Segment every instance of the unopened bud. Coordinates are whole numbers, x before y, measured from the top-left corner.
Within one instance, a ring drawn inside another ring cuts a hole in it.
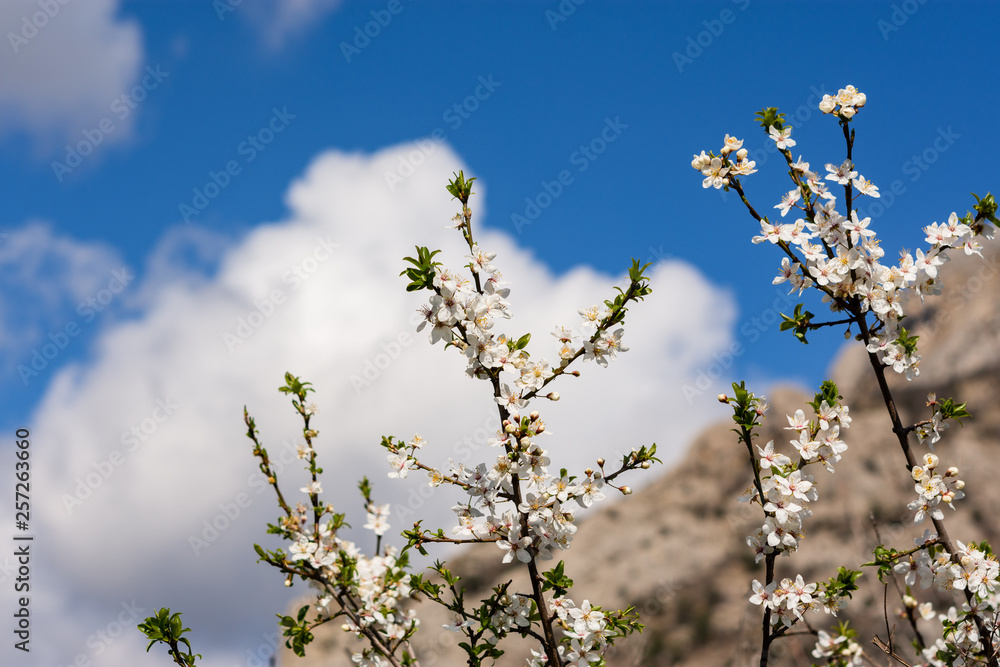
[[[603,468],[603,467],[605,463],[605,459],[602,457],[603,458],[598,458],[596,462],[599,467]]]
[[[720,394],[717,396],[717,400],[721,403],[728,403],[728,398],[726,394]]]
[[[629,495],[632,493],[632,489],[628,486],[622,486],[620,489],[623,495]]]
[[[558,401],[560,399],[560,395],[556,392],[550,392],[546,397],[550,400],[554,401]]]
[[[352,629],[350,625],[345,623],[341,627],[341,628],[344,632],[348,632],[352,631]]]
[[[948,468],[946,472],[946,476],[956,476],[959,474],[959,470],[957,467],[953,466]]]
[[[648,460],[644,460],[640,465],[641,468],[645,469],[649,469],[651,466],[651,462]]]
[[[575,370],[569,373],[575,377],[579,377],[580,376],[580,372],[577,370]]]
[[[903,595],[903,602],[906,607],[910,609],[916,608],[918,602],[913,597],[908,595]]]
[[[510,423],[508,423],[505,427],[504,429],[506,433],[510,434],[514,433],[517,429],[517,428],[514,424]]]
[[[289,574],[284,583],[285,587],[291,587],[293,584],[293,575]]]
[[[539,414],[538,411],[533,411],[529,414],[529,418],[533,421],[537,420],[539,418]]]

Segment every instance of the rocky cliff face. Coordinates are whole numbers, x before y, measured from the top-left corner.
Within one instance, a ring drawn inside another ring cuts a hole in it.
[[[763,579],[763,564],[756,565],[744,538],[762,522],[761,509],[736,502],[752,480],[745,450],[724,421],[697,437],[685,458],[658,481],[627,499],[610,504],[582,521],[572,549],[564,553],[568,572],[578,583],[570,595],[578,601],[587,598],[611,610],[635,604],[647,628],[621,644],[609,656],[609,665],[757,665],[760,640],[761,609],[748,603],[751,579]],[[945,292],[917,310],[912,302],[910,325],[920,336],[921,375],[910,383],[892,373],[891,386],[904,424],[928,417],[925,401],[929,391],[966,402],[974,418],[947,430],[937,448],[943,466],[958,465],[968,495],[945,518],[953,539],[999,542],[1000,485],[996,481],[1000,455],[1000,254],[962,257],[944,266]],[[815,471],[819,494],[798,553],[777,560],[777,577],[801,575],[808,581],[826,580],[840,564],[855,568],[869,559],[877,542],[906,549],[929,523],[916,528],[905,506],[915,495],[863,347],[858,342],[844,348],[831,371],[855,420],[844,438],[849,446],[834,475]],[[886,637],[882,587],[872,572],[860,579],[861,589],[841,615],[860,631],[859,642],[874,656],[871,635]],[[499,582],[513,577],[515,591],[528,588],[516,569],[504,568],[496,550],[482,547],[451,561],[456,571],[463,574],[472,600]],[[455,635],[440,628],[446,618],[425,604],[420,613],[423,624],[416,643],[423,667],[466,664],[462,653],[453,647]],[[305,660],[283,653],[280,665],[301,667],[350,665],[349,637],[332,625],[322,629]],[[760,436],[762,444],[773,438],[781,451],[792,452],[784,416],[804,407],[811,397],[791,388],[770,394],[771,407]],[[772,665],[809,665],[812,641],[780,640],[772,650]],[[888,624],[897,626],[896,644],[909,643],[908,631],[892,617],[900,605],[897,589],[890,583],[888,594]],[[525,652],[513,646],[497,665],[523,665]],[[817,629],[833,626],[830,615],[808,614],[807,620]],[[926,622],[926,632],[933,636],[940,626]]]

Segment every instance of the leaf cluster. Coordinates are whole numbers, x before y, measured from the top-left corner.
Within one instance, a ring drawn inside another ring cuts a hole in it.
[[[652,292],[648,280],[644,273],[651,263],[641,265],[639,260],[633,258],[629,271],[630,284],[626,291],[617,286],[613,288],[620,293],[612,300],[605,300],[605,305],[610,311],[601,328],[608,328],[616,324],[624,322],[625,315],[627,311],[626,304],[633,300],[641,301]]]
[[[155,615],[148,617],[137,628],[150,640],[146,650],[148,652],[153,645],[159,642],[167,644],[170,657],[181,667],[195,667],[195,658],[202,658],[201,654],[194,654],[189,640],[182,635],[190,631],[190,628],[184,628],[180,618],[181,612],[171,613],[169,608],[163,608],[156,611]],[[181,645],[187,649],[182,652]]]
[[[403,270],[399,275],[404,275],[412,281],[406,286],[406,291],[411,292],[426,289],[434,289],[433,281],[436,273],[436,267],[441,266],[440,262],[433,261],[433,257],[442,251],[438,250],[430,251],[425,247],[415,246],[417,253],[417,258],[405,257],[404,260],[414,265]]]
[[[779,112],[777,107],[766,107],[755,113],[755,117],[766,133],[771,126],[775,126],[778,131],[784,130],[785,126],[785,115]]]
[[[299,609],[295,617],[284,615],[279,615],[279,625],[284,629],[283,634],[289,638],[286,642],[296,655],[300,657],[305,657],[305,646],[312,642],[314,637],[311,631],[310,624],[306,619],[309,609],[309,605],[305,605]]]
[[[808,311],[802,312],[803,304],[797,304],[791,317],[781,313],[783,321],[779,326],[779,331],[793,330],[796,338],[804,344],[808,344],[806,337],[806,333],[813,327],[811,321],[815,314]]]

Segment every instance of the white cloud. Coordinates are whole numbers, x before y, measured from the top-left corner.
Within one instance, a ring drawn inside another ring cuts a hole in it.
[[[81,301],[98,289],[106,271],[116,267],[120,260],[113,248],[101,243],[78,242],[66,235],[57,235],[47,223],[34,221],[11,233],[0,247],[0,268],[3,272],[4,284],[31,291],[33,297],[44,301],[47,306],[53,306],[64,297]]]
[[[105,244],[93,242],[79,242],[67,236],[56,234],[48,223],[33,221],[10,233],[0,246],[0,281],[5,285],[0,297],[0,368],[6,376],[22,378],[17,366],[31,367],[32,350],[67,340],[65,330],[67,325],[76,325],[78,334],[97,318],[98,310],[104,311],[115,295],[106,286],[124,266],[117,252]]]
[[[288,219],[259,226],[222,252],[211,236],[193,235],[186,240],[221,258],[211,277],[169,267],[171,252],[161,250],[133,294],[139,317],[105,327],[95,345],[92,362],[64,368],[55,376],[34,416],[35,477],[41,485],[34,499],[48,585],[62,587],[50,609],[88,608],[87,621],[46,640],[54,646],[46,664],[66,664],[85,643],[95,619],[111,617],[125,600],[183,611],[207,655],[246,656],[246,650],[258,644],[289,596],[277,574],[256,563],[250,543],[269,543],[263,526],[278,515],[271,491],[258,482],[241,418],[244,404],[255,417],[264,443],[277,458],[300,430],[287,398],[276,391],[286,370],[296,373],[316,386],[318,442],[328,500],[357,518],[361,508],[355,481],[368,474],[380,502],[395,502],[394,529],[412,505],[437,517],[457,499],[442,490],[424,504],[419,476],[389,481],[380,435],[425,436],[429,462],[492,456],[482,439],[498,425],[489,387],[464,375],[464,358],[416,333],[411,318],[425,296],[405,292],[401,258],[418,244],[441,248],[445,265],[460,268],[464,254],[459,233],[443,229],[457,208],[443,187],[449,174],[465,166],[444,146],[391,194],[383,177],[412,146],[406,144],[369,155],[330,152],[319,156],[288,192]],[[581,471],[597,457],[656,441],[665,460],[675,460],[696,430],[719,414],[713,398],[690,406],[681,386],[728,341],[736,312],[730,298],[686,263],[666,262],[651,268],[653,294],[628,312],[625,341],[631,349],[607,369],[581,364],[582,377],[559,381],[560,402],[537,401],[553,435],[544,442],[556,465]],[[576,325],[578,309],[613,297],[612,286],[624,281],[583,266],[557,277],[507,234],[483,227],[485,186],[472,203],[481,246],[498,251],[497,262],[510,286],[514,320],[497,325],[514,336],[530,330],[533,356],[555,359],[554,325]],[[148,663],[138,643],[128,640],[100,660],[102,667]],[[296,499],[300,478],[282,475],[285,496]],[[79,489],[82,501],[68,510],[64,501]],[[240,345],[224,335],[249,335]],[[192,536],[207,542],[192,548]]]
[[[122,119],[110,109],[114,99],[129,92],[140,70],[143,56],[142,37],[137,23],[117,17],[119,0],[10,0],[0,4],[0,22],[6,42],[0,51],[0,133],[23,129],[32,134],[45,153],[64,142],[80,140],[82,131],[96,131],[104,118],[112,121],[115,129],[102,137],[102,142],[110,143],[129,137],[133,116]]]
[[[334,11],[342,4],[342,0],[265,0],[267,1],[252,3],[248,2],[237,9],[246,13],[268,47],[274,49],[281,49],[289,39],[300,34],[312,25],[319,23],[325,16]]]

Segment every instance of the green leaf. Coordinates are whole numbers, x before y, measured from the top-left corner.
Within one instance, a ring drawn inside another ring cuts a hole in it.
[[[813,408],[814,412],[818,413],[824,400],[831,407],[839,404],[841,399],[837,385],[832,380],[825,380],[820,387],[820,391],[814,395],[814,400],[808,404]]]
[[[466,179],[462,170],[457,174],[453,174],[454,178],[446,186],[449,193],[454,197],[460,200],[464,205],[467,204],[470,197],[473,193],[471,189],[473,182],[477,179],[474,177]]]
[[[544,591],[554,590],[557,596],[563,596],[573,585],[573,580],[565,575],[565,565],[564,561],[560,561],[552,570],[542,573],[543,580],[542,589]]]
[[[780,131],[784,129],[785,117],[783,113],[779,113],[777,107],[767,107],[759,111],[755,115],[765,132],[769,132],[769,128],[773,125]]]
[[[297,396],[303,400],[308,392],[314,391],[311,387],[311,383],[307,382],[302,382],[295,376],[286,371],[285,378],[286,386],[278,388],[280,392]]]
[[[190,641],[182,635],[191,629],[183,627],[180,617],[180,612],[171,614],[169,608],[162,608],[156,612],[154,616],[150,616],[136,626],[150,641],[146,648],[147,653],[155,643],[160,642],[168,644],[168,653],[173,660],[179,664],[194,667],[196,658],[201,658],[201,654],[193,654]],[[181,652],[181,644],[187,648],[186,653]]]
[[[908,330],[902,327],[901,327],[899,336],[895,340],[896,343],[903,347],[907,355],[912,355],[916,353],[917,349],[917,341],[920,336],[910,336]]]
[[[996,226],[1000,226],[1000,222],[996,219],[997,208],[997,204],[993,196],[988,192],[986,196],[981,199],[974,193],[970,193],[976,198],[977,203],[974,207],[978,214],[988,220]]]
[[[967,411],[966,407],[967,403],[956,404],[952,398],[941,400],[939,406],[942,419],[954,419],[962,425],[961,418],[971,418],[972,414]]]
[[[409,277],[411,282],[406,286],[406,291],[417,291],[423,289],[434,289],[433,280],[436,273],[435,267],[441,266],[440,262],[433,261],[433,257],[441,250],[430,251],[425,247],[415,246],[417,253],[417,257],[404,257],[404,261],[409,262],[415,266],[406,268],[398,275]]]
[[[780,315],[784,321],[779,325],[779,330],[783,331],[793,329],[795,337],[799,339],[802,343],[807,344],[805,334],[812,328],[811,321],[814,314],[808,311],[802,312],[803,304],[797,304],[792,316],[790,317],[782,313]]]

